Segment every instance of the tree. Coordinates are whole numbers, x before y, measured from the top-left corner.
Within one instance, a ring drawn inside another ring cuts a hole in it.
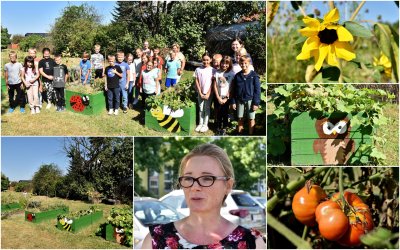
[[[57,18],[55,23],[52,28],[51,32],[51,36],[53,40],[56,52],[62,52],[68,47],[71,52],[80,54],[84,51],[90,51],[94,43],[94,38],[99,27],[101,27],[100,21],[101,19],[94,7],[85,3],[78,6],[73,5],[65,7],[62,12],[61,17]]]
[[[35,193],[39,195],[46,195],[52,197],[57,195],[57,191],[56,188],[57,184],[60,180],[62,177],[62,172],[58,166],[52,163],[50,164],[45,164],[40,166],[38,171],[34,173],[34,175],[32,181],[33,189],[33,193]]]
[[[5,175],[2,172],[1,175],[1,191],[9,190],[8,189],[8,188],[10,184],[9,178]]]
[[[21,34],[16,34],[12,36],[11,41],[11,42],[15,44],[19,44],[20,43],[22,39],[24,39],[25,36]]]
[[[37,48],[39,43],[44,42],[45,38],[39,35],[31,35],[27,37],[24,37],[20,40],[19,45],[21,50],[26,51],[30,48],[35,47],[33,48]]]
[[[11,44],[11,40],[10,39],[11,35],[8,33],[8,29],[7,28],[3,28],[3,26],[1,26],[1,49],[6,49],[9,44]]]

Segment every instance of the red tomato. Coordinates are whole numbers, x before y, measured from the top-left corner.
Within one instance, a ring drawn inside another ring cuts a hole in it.
[[[304,187],[296,193],[293,199],[292,206],[293,212],[297,220],[304,224],[308,226],[313,226],[316,224],[315,219],[315,211],[321,200],[325,199],[327,196],[323,189],[317,185],[312,185],[309,192],[307,192],[307,188]]]
[[[358,246],[361,244],[360,237],[366,233],[374,228],[372,216],[368,206],[360,199],[357,195],[347,191],[344,192],[344,196],[349,205],[353,207],[354,211],[349,211],[347,215],[349,219],[349,224],[350,226],[348,230],[343,236],[343,237],[338,240],[338,243],[344,246]],[[333,194],[332,200],[340,202],[340,197],[339,193]]]
[[[349,225],[349,221],[347,217],[343,212],[340,206],[335,202],[330,200],[320,203],[316,209],[316,220],[318,224],[321,235],[325,238],[329,240],[334,241],[338,240],[347,232]]]

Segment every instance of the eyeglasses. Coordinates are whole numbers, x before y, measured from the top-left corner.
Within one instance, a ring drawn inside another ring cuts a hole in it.
[[[181,187],[188,188],[193,186],[194,184],[194,182],[196,182],[202,187],[209,187],[213,185],[216,179],[217,180],[224,180],[226,181],[230,179],[229,177],[219,176],[201,176],[197,178],[196,178],[189,176],[182,176],[178,178],[179,184]]]

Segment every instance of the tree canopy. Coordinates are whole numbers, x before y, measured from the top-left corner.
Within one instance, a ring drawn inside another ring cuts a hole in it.
[[[11,43],[11,38],[10,40],[11,35],[8,33],[8,29],[2,26],[1,27],[1,49],[6,49],[9,44]]]
[[[32,178],[33,189],[33,193],[35,193],[39,195],[44,195],[52,197],[57,195],[57,184],[62,178],[62,172],[60,168],[56,165],[52,163],[50,164],[44,164],[40,166],[38,171],[34,173],[33,180]]]
[[[9,178],[5,175],[6,174],[1,173],[1,191],[3,191],[7,190],[10,184]]]

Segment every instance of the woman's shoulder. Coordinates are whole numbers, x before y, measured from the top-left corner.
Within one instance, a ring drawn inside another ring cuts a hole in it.
[[[257,238],[262,237],[262,233],[255,229],[248,229],[244,227],[240,226],[237,226],[228,236],[224,238],[221,242],[224,246],[230,246],[239,249],[255,249],[256,247],[256,242]]]

